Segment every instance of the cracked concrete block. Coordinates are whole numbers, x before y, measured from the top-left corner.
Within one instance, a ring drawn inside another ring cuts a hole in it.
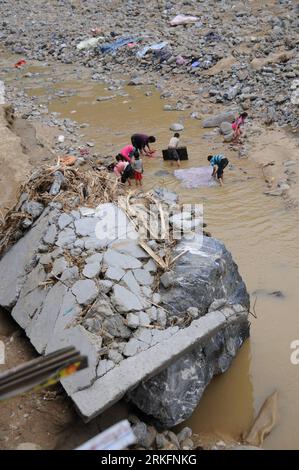
[[[74,222],[76,234],[79,236],[86,237],[84,236],[94,235],[95,237],[95,228],[97,224],[98,220],[97,218],[93,217],[84,217],[84,218],[76,220]]]
[[[66,286],[59,282],[57,282],[48,292],[44,300],[42,309],[33,319],[26,329],[26,333],[29,337],[31,342],[40,354],[44,353],[47,345],[52,336],[56,321],[59,313],[63,298],[67,290]]]
[[[26,329],[29,325],[35,315],[39,313],[42,307],[48,291],[39,285],[46,280],[47,275],[42,266],[38,265],[37,267],[33,269],[26,279],[26,280],[20,292],[19,298],[15,306],[12,311],[12,316],[18,323],[22,328]]]
[[[131,338],[125,346],[123,354],[127,357],[134,356],[144,350],[148,349],[149,345],[144,342],[140,341],[135,338]]]
[[[119,281],[124,277],[125,273],[126,272],[122,269],[117,267],[109,267],[105,273],[105,278],[107,278],[115,281]]]
[[[62,230],[68,226],[72,223],[73,223],[73,219],[69,214],[65,213],[62,213],[58,220],[58,225],[60,230]]]
[[[60,336],[57,334],[49,346],[48,353],[69,346],[75,346],[80,352],[80,353],[88,357],[88,368],[82,370],[71,376],[61,380],[61,382],[67,393],[70,395],[76,392],[76,391],[84,389],[90,386],[96,378],[96,371],[99,360],[99,353],[102,343],[102,338],[86,331],[84,327],[80,325],[78,325],[72,328],[67,328],[61,332]]]
[[[75,242],[76,238],[76,236],[74,230],[70,228],[65,228],[64,230],[59,233],[58,238],[56,242],[56,245],[60,247],[64,247],[67,245],[73,244]]]
[[[101,265],[97,263],[90,263],[86,264],[83,270],[82,274],[86,277],[91,279],[92,278],[98,277],[99,274],[101,269]]]
[[[100,360],[100,361],[97,368],[97,377],[100,377],[106,374],[107,372],[115,367],[115,363],[111,360],[103,359],[104,360]]]
[[[104,255],[103,261],[105,265],[114,267],[118,267],[124,269],[134,269],[142,267],[142,263],[136,258],[130,255],[122,254],[112,249],[108,249]]]
[[[116,284],[113,288],[113,293],[111,297],[111,300],[119,312],[124,313],[134,311],[139,311],[146,307],[147,303],[142,299],[138,297],[130,291],[124,287]]]
[[[68,263],[64,257],[56,258],[53,264],[51,274],[55,275],[53,276],[58,276],[58,275],[63,273],[68,267]]]
[[[151,286],[153,283],[154,278],[151,276],[149,272],[143,269],[134,269],[133,274],[134,272],[134,276],[138,283],[139,284],[145,286]]]
[[[48,229],[45,235],[44,234],[43,240],[46,244],[53,245],[55,242],[57,234],[57,228],[55,224],[51,224]]]
[[[79,280],[77,281],[76,281],[72,288],[72,291],[76,297],[77,300],[79,304],[86,305],[94,301],[98,294],[98,289],[94,281],[90,280]]]
[[[126,317],[127,324],[129,328],[135,329],[139,327],[139,316],[133,313],[129,313]]]

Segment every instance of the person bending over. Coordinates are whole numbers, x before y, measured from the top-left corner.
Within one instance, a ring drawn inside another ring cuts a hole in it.
[[[224,180],[224,169],[228,164],[229,162],[227,158],[220,154],[216,155],[209,155],[207,158],[210,163],[211,166],[213,166],[213,171],[211,176],[216,178],[221,186],[223,186]]]
[[[131,136],[131,142],[133,146],[139,150],[141,154],[144,154],[148,156],[152,156],[154,154],[155,150],[151,149],[149,144],[152,143],[156,142],[156,138],[153,136],[148,136],[144,134],[142,134],[136,133]]]

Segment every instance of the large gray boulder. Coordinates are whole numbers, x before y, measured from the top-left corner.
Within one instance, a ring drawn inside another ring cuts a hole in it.
[[[214,376],[227,370],[237,352],[249,334],[248,317],[239,315],[231,324],[223,324],[222,328],[207,339],[197,344],[172,364],[154,377],[144,382],[128,394],[128,398],[145,413],[152,416],[164,427],[171,427],[190,417],[199,402],[206,387]],[[220,241],[209,237],[202,237],[198,235],[192,240],[181,240],[176,251],[190,250],[178,259],[173,271],[173,282],[165,289],[165,282],[161,283],[160,291],[162,302],[169,315],[179,318],[185,318],[186,312],[190,312],[190,306],[202,317],[206,316],[208,312],[222,308],[224,314],[232,308],[236,309],[236,313],[249,310],[249,297],[248,293],[230,253]]]
[[[249,296],[247,292],[246,287],[238,271],[238,268],[231,255],[223,243],[211,237],[197,236],[192,240],[182,240],[179,244],[177,250],[179,254],[182,251],[188,250],[188,252],[179,258],[176,264],[173,272],[174,276],[174,282],[170,289],[166,289],[161,285],[160,293],[162,298],[162,303],[170,314],[178,316],[184,315],[187,310],[190,306],[199,308],[200,315],[204,315],[214,300],[225,298],[228,305],[241,304],[247,309],[249,308]]]
[[[219,126],[224,122],[228,122],[232,123],[235,119],[236,111],[228,111],[216,115],[209,118],[203,121],[203,127],[206,128],[218,127]]]
[[[214,376],[227,370],[240,347],[249,334],[249,330],[247,318],[243,316],[233,323],[225,327],[209,339],[203,344],[199,344],[157,375],[147,381],[143,382],[136,388],[128,394],[128,398],[141,410],[148,415],[152,416],[159,425],[165,428],[174,426],[189,418],[198,405],[206,387]]]

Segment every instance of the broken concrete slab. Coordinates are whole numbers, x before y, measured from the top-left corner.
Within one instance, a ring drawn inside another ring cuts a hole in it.
[[[16,302],[22,286],[25,281],[26,268],[28,264],[32,259],[47,228],[47,224],[46,222],[49,211],[45,210],[44,212],[27,233],[1,258],[0,267],[0,277],[1,281],[0,286],[0,305],[4,308],[12,308]]]
[[[122,254],[115,250],[109,248],[104,255],[103,259],[103,263],[108,266],[118,267],[124,269],[134,269],[142,267],[142,263],[136,258],[130,255],[124,254]]]
[[[79,304],[86,305],[87,305],[92,302],[96,299],[98,293],[98,289],[95,282],[92,280],[79,280],[75,282],[75,283],[72,287],[72,291],[76,298]]]
[[[126,313],[132,311],[140,311],[147,306],[147,302],[142,299],[138,297],[125,287],[116,284],[113,288],[113,293],[111,297],[112,302],[119,312]]]
[[[75,346],[80,352],[80,353],[88,357],[88,368],[82,370],[73,375],[62,380],[61,382],[67,393],[70,395],[91,385],[96,378],[96,371],[99,360],[99,353],[102,343],[102,337],[94,335],[86,331],[83,326],[78,325],[72,328],[67,328],[59,335],[55,336],[49,345],[47,352],[49,353],[68,346]]]
[[[94,382],[92,386],[85,390],[74,393],[72,398],[85,421],[89,421],[119,400],[130,390],[136,387],[136,384],[147,381],[150,377],[154,376],[186,353],[204,342],[213,335],[230,324],[230,319],[226,319],[220,311],[208,313],[206,316],[193,321],[189,327],[179,330],[161,343],[156,344],[156,345],[138,353],[137,351],[146,346],[146,343],[139,341],[135,338],[130,340],[130,345],[124,353],[132,355],[102,377]],[[246,323],[248,312],[244,311],[242,315]],[[232,314],[235,314],[232,309]]]
[[[56,242],[56,245],[60,247],[64,247],[67,245],[74,243],[76,239],[76,235],[73,229],[69,228],[65,228],[64,230],[59,233],[58,238]]]
[[[62,213],[58,220],[58,225],[60,230],[62,230],[68,226],[72,223],[73,223],[73,219],[70,215],[66,213]]]
[[[110,279],[114,281],[119,281],[124,277],[125,273],[126,272],[122,269],[118,267],[109,267],[105,273],[105,278]]]
[[[134,269],[133,274],[134,272],[134,276],[139,285],[146,286],[150,286],[152,285],[154,280],[153,276],[151,276],[149,272],[143,269]]]
[[[77,220],[76,219],[74,223],[76,234],[83,237],[94,234],[95,236],[95,229],[98,222],[98,219],[94,217],[86,217]]]
[[[63,298],[67,290],[66,286],[60,282],[57,282],[49,291],[43,303],[43,306],[40,312],[36,314],[26,329],[26,333],[33,345],[40,354],[44,353],[47,345],[52,336],[56,321],[59,313]]]

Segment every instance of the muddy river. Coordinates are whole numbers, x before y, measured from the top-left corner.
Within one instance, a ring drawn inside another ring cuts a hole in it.
[[[251,316],[251,337],[243,346],[228,372],[214,379],[207,389],[198,408],[188,422],[195,432],[215,433],[239,438],[242,431],[246,430],[266,397],[276,389],[279,393],[277,425],[265,442],[265,448],[299,448],[299,367],[290,363],[290,343],[299,337],[299,267],[298,244],[299,234],[298,209],[286,209],[282,199],[264,196],[265,185],[259,166],[254,160],[255,152],[266,151],[272,158],[296,159],[296,151],[290,139],[281,132],[274,133],[274,138],[263,147],[263,135],[258,137],[247,159],[238,159],[238,153],[230,150],[211,129],[201,129],[201,121],[189,118],[190,112],[165,112],[158,91],[153,88],[127,87],[110,91],[107,86],[93,81],[87,76],[79,76],[72,67],[69,81],[65,81],[65,75],[49,67],[31,67],[29,72],[40,74],[26,78],[22,72],[14,72],[10,77],[15,86],[22,88],[39,103],[47,105],[50,111],[88,125],[81,128],[83,140],[94,142],[93,152],[112,155],[129,142],[130,135],[134,132],[147,132],[157,137],[158,155],[168,142],[170,137],[169,125],[174,122],[183,122],[185,129],[181,134],[181,143],[188,147],[189,161],[182,163],[182,168],[206,165],[208,153],[224,153],[233,165],[232,169],[226,171],[226,185],[222,188],[218,187],[186,189],[173,176],[173,168],[160,157],[153,159],[145,159],[144,189],[149,189],[160,184],[179,193],[182,203],[202,203],[204,208],[204,219],[213,235],[222,240],[231,251],[251,295],[252,304],[256,301],[255,311],[258,319]],[[69,97],[56,96],[59,90],[72,91]],[[97,101],[98,97],[113,96],[110,100]],[[272,294],[279,291],[281,296]]]

